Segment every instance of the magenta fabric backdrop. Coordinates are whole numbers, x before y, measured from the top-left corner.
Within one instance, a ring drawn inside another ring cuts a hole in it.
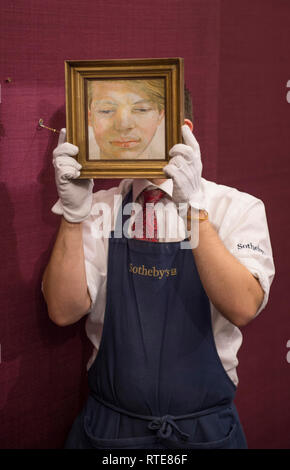
[[[290,46],[289,36],[290,4],[285,0],[269,0],[234,2],[230,0],[125,0],[85,0],[81,2],[74,0],[13,0],[1,5],[0,31],[1,78],[0,131],[1,142],[0,179],[1,235],[0,243],[1,267],[0,280],[1,300],[0,335],[1,350],[0,377],[0,448],[60,448],[75,416],[85,399],[87,391],[85,365],[92,350],[84,331],[84,320],[66,328],[57,327],[49,320],[40,288],[42,274],[49,257],[60,219],[49,211],[57,197],[51,160],[52,151],[57,143],[57,135],[37,127],[39,118],[43,118],[46,125],[56,128],[65,127],[64,60],[115,58],[160,57],[184,57],[186,82],[193,94],[195,134],[201,146],[205,177],[255,195],[265,202],[277,270],[268,306],[255,321],[243,329],[244,342],[239,355],[240,363],[238,370],[240,382],[236,401],[247,436],[250,448],[288,448],[290,441],[290,403],[287,395],[290,385],[290,366],[286,358],[290,327],[287,290],[289,255],[288,231],[289,227],[289,152],[290,142],[289,121],[290,105],[286,100],[286,84],[290,76],[289,64]],[[119,181],[100,180],[95,183],[95,190],[114,185]]]

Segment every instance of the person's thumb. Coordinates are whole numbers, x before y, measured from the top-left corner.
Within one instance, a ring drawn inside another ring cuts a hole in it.
[[[58,144],[59,145],[63,144],[66,140],[66,128],[62,128],[59,135]]]
[[[190,146],[194,151],[199,151],[199,145],[191,130],[190,129],[187,125],[183,125],[181,129],[183,138],[185,144]]]

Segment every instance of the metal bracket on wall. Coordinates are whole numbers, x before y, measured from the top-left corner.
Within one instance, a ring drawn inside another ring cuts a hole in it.
[[[41,117],[38,122],[39,127],[47,129],[51,131],[59,134],[60,132],[59,130],[49,127],[43,124],[43,120]]]

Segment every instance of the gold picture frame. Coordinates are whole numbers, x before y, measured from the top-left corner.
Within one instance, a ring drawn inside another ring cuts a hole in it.
[[[175,144],[181,142],[181,127],[184,115],[184,70],[182,58],[152,58],[148,59],[80,60],[66,60],[65,64],[67,141],[79,147],[79,152],[76,159],[82,166],[80,178],[166,178],[162,168],[169,162],[169,150]],[[157,84],[163,94],[155,92]],[[150,84],[150,100],[148,97]],[[155,138],[155,148],[153,144]]]

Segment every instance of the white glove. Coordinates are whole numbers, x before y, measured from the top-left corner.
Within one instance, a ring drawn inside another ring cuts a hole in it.
[[[77,179],[80,175],[80,170],[82,167],[73,156],[77,155],[79,150],[78,147],[65,141],[66,139],[66,128],[60,130],[58,145],[53,152],[53,163],[55,170],[55,178],[59,199],[56,204],[51,208],[52,212],[59,215],[63,215],[66,220],[70,222],[77,223],[81,222],[87,218],[91,211],[93,196],[93,188],[94,184],[93,179]]]
[[[201,181],[202,165],[199,145],[191,131],[187,125],[182,125],[182,134],[185,144],[177,144],[173,146],[169,153],[171,157],[170,162],[163,169],[164,173],[173,180],[173,191],[172,198],[175,203],[188,203],[193,207],[197,209],[205,209],[204,198],[201,188]]]

